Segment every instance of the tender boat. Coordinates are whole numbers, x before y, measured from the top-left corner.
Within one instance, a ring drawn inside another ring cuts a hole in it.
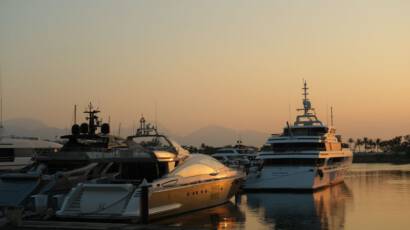
[[[295,189],[312,190],[343,182],[345,175],[352,163],[352,152],[342,144],[340,136],[335,133],[332,120],[330,128],[323,124],[317,117],[309,99],[307,98],[308,90],[306,82],[304,82],[304,94],[302,114],[297,116],[296,120],[292,126],[288,123],[282,134],[277,135],[273,134],[262,149],[257,158],[262,162],[258,169],[249,175],[243,189],[251,190],[272,189]]]
[[[32,163],[16,173],[5,173],[0,176],[0,207],[27,207],[33,209],[33,204],[36,211],[40,210],[44,211],[52,206],[50,201],[54,194],[60,203],[62,199],[62,194],[69,192],[71,188],[79,182],[83,182],[95,178],[113,175],[117,172],[114,164],[108,162],[100,163],[102,158],[112,155],[116,149],[126,148],[124,141],[116,137],[109,135],[109,128],[108,124],[101,124],[96,115],[99,111],[93,109],[91,103],[89,109],[86,113],[89,115],[86,119],[90,122],[80,125],[73,125],[72,134],[61,137],[68,140],[63,146],[60,151],[54,152],[47,151],[38,153],[34,158]],[[98,127],[101,129],[101,133],[96,133]]]
[[[140,126],[135,135],[127,138],[130,150],[126,152],[119,151],[117,156],[107,160],[118,165],[119,172],[115,178],[94,180],[88,183],[81,183],[74,187],[66,197],[60,210],[56,213],[58,218],[83,219],[94,219],[110,221],[118,219],[133,221],[138,221],[140,217],[141,188],[144,180],[150,182],[149,195],[149,219],[154,219],[219,205],[228,201],[237,192],[244,178],[244,174],[236,171],[225,166],[210,156],[199,154],[191,154],[173,141],[169,140],[166,136],[158,134],[156,128],[145,123],[145,119],[141,117]]]

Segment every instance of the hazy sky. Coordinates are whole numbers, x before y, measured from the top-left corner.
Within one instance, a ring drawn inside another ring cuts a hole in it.
[[[39,119],[53,126],[64,128],[71,124],[73,103],[83,108],[92,100],[104,111],[103,117],[110,115],[114,125],[120,121],[125,125],[131,125],[142,112],[153,120],[156,102],[159,122],[177,134],[186,134],[198,128],[209,125],[219,125],[237,129],[249,129],[267,132],[278,132],[289,118],[289,104],[294,118],[295,110],[301,103],[302,78],[307,79],[310,85],[312,102],[322,120],[326,122],[326,108],[332,104],[335,108],[335,125],[343,136],[388,137],[410,133],[410,1],[377,0],[331,1],[237,1],[170,1],[105,1],[101,0],[89,1],[37,1],[0,0],[0,58],[6,118],[27,117]]]

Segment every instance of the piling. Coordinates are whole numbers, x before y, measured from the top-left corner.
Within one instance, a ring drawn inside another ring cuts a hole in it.
[[[144,224],[148,224],[149,222],[149,188],[150,186],[148,182],[144,179],[140,187],[141,187],[140,206],[140,215],[141,223]]]

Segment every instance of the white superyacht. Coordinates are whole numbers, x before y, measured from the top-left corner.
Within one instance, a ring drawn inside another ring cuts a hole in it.
[[[317,117],[309,99],[308,98],[307,85],[304,81],[304,89],[303,109],[298,109],[304,113],[297,116],[293,125],[287,124],[282,134],[273,134],[259,153],[257,158],[262,162],[258,169],[249,175],[243,189],[250,190],[264,190],[268,189],[275,190],[313,190],[342,182],[347,171],[351,165],[353,156],[351,151],[342,144],[340,136],[335,134],[335,129],[332,125],[328,127],[321,122]]]

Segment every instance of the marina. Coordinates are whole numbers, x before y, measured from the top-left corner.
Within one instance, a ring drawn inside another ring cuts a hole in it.
[[[0,229],[23,230],[45,229],[56,230],[84,229],[95,230],[189,229],[249,230],[410,230],[410,108],[408,104],[410,97],[410,1],[345,0],[341,1],[307,0],[220,0],[216,1],[122,0],[0,0]]]

